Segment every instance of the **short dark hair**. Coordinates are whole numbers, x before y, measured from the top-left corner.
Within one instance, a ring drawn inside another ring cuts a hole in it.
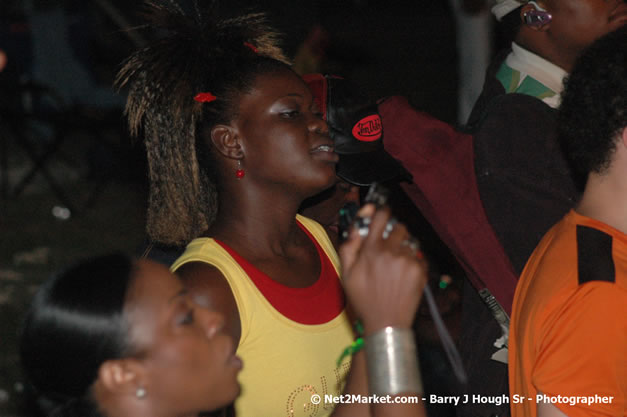
[[[90,388],[97,378],[100,365],[107,360],[124,357],[129,351],[128,338],[128,325],[123,313],[128,291],[136,274],[133,260],[125,255],[118,253],[83,261],[50,279],[42,285],[34,298],[23,325],[20,346],[21,361],[28,382],[34,389],[39,407],[47,415],[100,415],[91,397]]]
[[[627,25],[600,38],[584,51],[575,63],[572,73],[567,77],[558,116],[558,133],[563,147],[574,169],[585,175],[591,172],[602,173],[609,165],[616,146],[616,135],[627,126]]]
[[[137,51],[127,59],[119,73],[116,82],[119,87],[130,86],[126,110],[132,134],[137,134],[142,127],[147,153],[150,183],[147,231],[151,240],[166,244],[183,245],[202,233],[214,219],[217,209],[217,184],[211,158],[205,145],[199,141],[201,128],[230,122],[235,115],[240,96],[249,91],[258,75],[290,68],[278,45],[278,34],[267,23],[263,13],[252,13],[230,18],[221,17],[213,2],[209,2],[209,8],[201,8],[195,0],[195,12],[187,13],[173,1],[147,1],[149,28],[159,33],[148,46]],[[194,96],[202,92],[210,92],[219,99],[203,104],[194,101]]]

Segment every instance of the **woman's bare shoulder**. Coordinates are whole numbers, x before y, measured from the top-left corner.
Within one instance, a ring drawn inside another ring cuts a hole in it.
[[[199,305],[214,311],[221,312],[225,318],[225,326],[229,334],[233,336],[236,342],[240,340],[241,328],[239,313],[236,302],[229,284],[220,270],[214,266],[204,262],[196,261],[187,263],[178,268],[176,272],[190,292],[195,302]]]

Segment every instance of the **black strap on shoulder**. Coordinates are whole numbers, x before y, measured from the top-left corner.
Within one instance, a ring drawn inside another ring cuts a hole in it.
[[[578,280],[580,285],[592,281],[598,281],[615,282],[615,267],[612,255],[612,236],[594,228],[578,225],[576,233],[577,237]]]

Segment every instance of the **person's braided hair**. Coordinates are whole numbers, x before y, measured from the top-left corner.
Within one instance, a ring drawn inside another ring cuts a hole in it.
[[[217,213],[217,184],[210,153],[204,144],[197,146],[200,127],[230,122],[235,114],[240,95],[250,90],[257,75],[287,67],[287,60],[277,45],[278,35],[266,22],[265,14],[252,13],[232,18],[219,18],[215,2],[202,9],[194,1],[195,11],[187,14],[173,1],[147,1],[149,28],[160,32],[152,43],[137,51],[126,60],[116,79],[118,88],[129,86],[126,113],[132,134],[137,136],[142,128],[147,154],[150,184],[147,223],[147,232],[151,240],[167,244],[185,244],[208,228]],[[219,98],[211,103],[201,103],[194,101],[195,94],[208,91]]]

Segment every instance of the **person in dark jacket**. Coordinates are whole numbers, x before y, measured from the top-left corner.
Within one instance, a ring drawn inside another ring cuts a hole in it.
[[[583,49],[601,36],[625,24],[627,9],[624,1],[558,0],[531,1],[521,0],[498,0],[492,11],[513,39],[512,48],[498,54],[487,73],[483,91],[474,108],[464,133],[457,131],[428,115],[413,109],[403,98],[391,97],[378,105],[386,135],[385,147],[413,176],[413,182],[403,188],[463,265],[469,279],[464,289],[460,347],[469,376],[469,384],[459,393],[498,397],[508,393],[506,357],[508,319],[517,279],[531,253],[545,232],[575,204],[580,194],[580,181],[566,162],[556,138],[556,109],[559,105],[562,81]],[[509,404],[469,402],[458,407],[458,416],[509,415]],[[500,321],[495,320],[495,310]]]

